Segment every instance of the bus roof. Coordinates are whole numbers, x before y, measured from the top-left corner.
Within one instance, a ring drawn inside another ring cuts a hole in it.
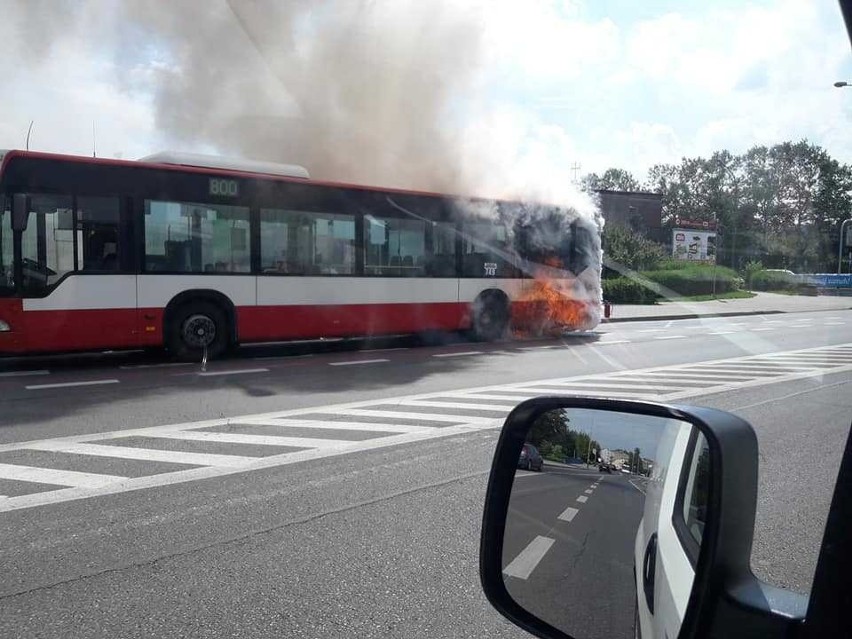
[[[4,150],[0,148],[0,177],[2,175],[5,165],[15,157],[30,157],[35,159],[95,164],[106,166],[147,167],[190,173],[208,173],[212,171],[225,175],[271,179],[277,181],[296,182],[303,183],[307,180],[314,185],[393,194],[451,198],[479,201],[504,202],[518,202],[518,200],[452,193],[442,193],[419,190],[310,179],[307,169],[300,166],[248,160],[220,158],[216,156],[167,152],[154,154],[137,160],[114,159],[15,149]],[[304,175],[292,175],[285,173],[283,167],[296,172],[301,171]],[[195,158],[190,162],[173,161],[182,158]],[[274,173],[267,170],[272,167],[278,167]],[[198,164],[199,160],[206,160],[208,164]],[[560,206],[541,202],[546,206]]]
[[[297,165],[284,164],[271,162],[198,154],[169,151],[164,151],[140,158],[139,162],[207,168],[223,169],[229,171],[265,174],[309,179],[310,175],[305,168]]]

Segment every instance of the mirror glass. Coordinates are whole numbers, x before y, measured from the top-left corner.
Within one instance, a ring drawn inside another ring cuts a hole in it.
[[[502,555],[503,578],[510,596],[530,613],[578,639],[677,636],[689,597],[707,509],[710,461],[706,440],[692,424],[678,420],[609,411],[571,408],[545,412],[531,425],[518,458],[506,522]]]

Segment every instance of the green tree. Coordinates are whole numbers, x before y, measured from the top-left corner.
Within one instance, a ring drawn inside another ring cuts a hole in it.
[[[640,235],[629,231],[621,227],[612,225],[605,227],[602,237],[602,245],[607,261],[615,263],[633,270],[653,270],[658,266],[661,260],[665,258],[665,252],[662,246]]]
[[[583,189],[589,192],[599,190],[634,191],[639,191],[641,188],[641,184],[629,171],[618,168],[609,168],[601,175],[594,173],[587,174],[583,179],[581,185]]]

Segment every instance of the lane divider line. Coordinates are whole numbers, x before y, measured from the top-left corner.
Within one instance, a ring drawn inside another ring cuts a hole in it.
[[[269,372],[270,369],[266,368],[254,368],[252,369],[238,369],[218,371],[210,371],[198,372],[197,375],[203,377],[225,376],[229,375],[250,374]]]
[[[364,365],[389,362],[391,360],[384,358],[378,358],[380,359],[357,360],[350,361],[330,362],[329,365],[334,366]]]
[[[73,387],[103,385],[116,384],[120,383],[118,379],[103,379],[101,380],[94,380],[70,382],[43,384],[29,385],[25,386],[25,390],[36,390]]]
[[[484,353],[481,351],[467,351],[465,352],[447,353],[437,354],[433,354],[431,357],[442,358],[477,355]]]
[[[31,376],[41,376],[50,374],[50,370],[31,370],[27,371],[16,371],[4,372],[0,373],[0,378],[28,377]]]
[[[554,539],[542,536],[536,536],[509,565],[504,568],[503,573],[508,576],[518,578],[524,580],[528,579],[530,575],[554,543]]]
[[[571,522],[580,510],[572,507],[569,507],[559,515],[557,519],[564,521]]]

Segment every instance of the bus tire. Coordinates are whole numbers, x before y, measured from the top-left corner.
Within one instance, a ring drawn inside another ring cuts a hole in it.
[[[184,304],[176,310],[170,323],[167,345],[173,356],[182,361],[200,361],[204,354],[204,347],[207,346],[207,359],[214,359],[225,353],[230,344],[228,323],[226,314],[217,304],[204,300],[199,300]]]
[[[505,337],[509,327],[510,318],[509,301],[506,295],[501,290],[486,290],[478,296],[473,305],[472,320],[472,333],[475,340],[480,341],[496,341]]]

